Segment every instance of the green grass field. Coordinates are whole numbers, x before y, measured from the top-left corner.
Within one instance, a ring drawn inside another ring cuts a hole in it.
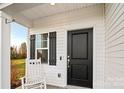
[[[16,69],[15,70],[18,70],[19,74],[18,72],[17,76],[18,74],[17,78],[18,76],[17,80],[18,79],[24,76],[25,74],[25,59],[12,59],[11,62],[11,70],[13,69],[14,70],[14,68],[12,68],[14,66]]]

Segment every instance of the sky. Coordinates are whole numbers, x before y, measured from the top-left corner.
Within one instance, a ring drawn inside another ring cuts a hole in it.
[[[28,30],[29,29],[17,23],[13,22],[12,24],[11,22],[11,46],[15,46],[19,47],[20,46],[22,42],[26,42],[27,38]]]

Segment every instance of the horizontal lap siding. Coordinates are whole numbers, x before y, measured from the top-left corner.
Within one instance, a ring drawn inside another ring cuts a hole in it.
[[[72,11],[55,15],[49,16],[51,17],[46,17],[40,20],[34,22],[34,28],[31,28],[30,33],[31,34],[49,32],[56,31],[57,33],[57,62],[56,66],[54,66],[44,65],[46,66],[47,78],[47,83],[50,84],[60,86],[66,86],[67,82],[67,31],[69,30],[82,29],[89,28],[93,27],[93,32],[94,30],[93,37],[94,35],[93,50],[93,87],[96,88],[103,88],[104,82],[104,66],[105,58],[104,60],[105,55],[105,51],[104,34],[104,20],[103,13],[104,8],[103,5],[95,5],[97,6],[93,6],[85,8],[79,9]],[[61,78],[58,78],[58,73],[61,73]],[[60,55],[62,58],[62,60],[60,60]]]
[[[105,6],[106,12],[105,10],[106,27],[105,38],[105,42],[106,48],[105,46],[106,54],[106,59],[105,68],[106,66],[105,73],[105,83],[106,88],[124,88],[124,4],[106,4]]]

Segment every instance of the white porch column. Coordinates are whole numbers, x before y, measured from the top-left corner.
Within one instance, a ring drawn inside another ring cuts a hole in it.
[[[26,77],[28,74],[28,61],[30,58],[30,28],[28,28],[27,41],[27,56],[26,60],[27,58],[26,63],[26,67],[25,65],[26,69],[25,67],[26,71],[25,69],[26,72],[25,73]]]
[[[5,22],[5,18],[10,19],[10,17],[6,14],[1,11],[0,12],[0,88],[5,89],[9,89],[10,87],[10,23],[6,24]]]

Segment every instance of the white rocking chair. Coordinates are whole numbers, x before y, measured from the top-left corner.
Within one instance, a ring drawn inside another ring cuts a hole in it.
[[[23,89],[46,89],[46,78],[45,71],[43,65],[42,63],[41,65],[41,59],[37,59],[39,60],[27,60],[27,68],[26,66],[27,73],[25,77],[21,78],[22,88]]]

